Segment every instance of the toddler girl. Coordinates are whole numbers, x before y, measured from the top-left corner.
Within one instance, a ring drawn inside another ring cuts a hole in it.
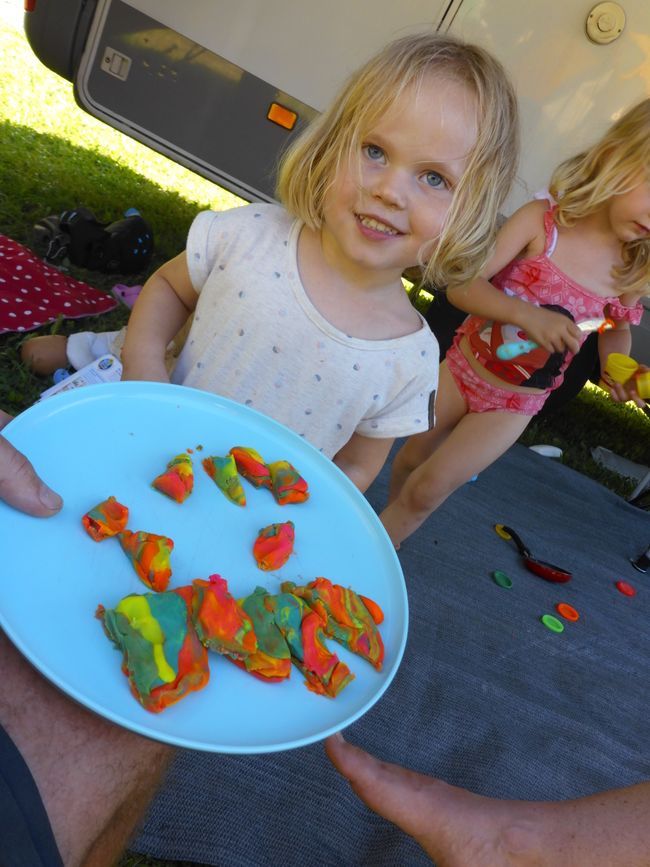
[[[438,371],[438,343],[404,292],[401,273],[419,263],[430,279],[443,283],[472,280],[484,263],[492,241],[497,211],[511,184],[517,157],[516,99],[502,67],[487,52],[446,36],[430,33],[403,38],[387,46],[352,76],[332,105],[309,126],[285,155],[279,174],[278,197],[282,204],[254,204],[224,212],[201,212],[190,228],[186,250],[157,270],[143,288],[131,314],[121,355],[126,379],[169,381],[164,355],[169,342],[192,313],[192,327],[170,378],[174,382],[215,392],[264,412],[296,431],[329,456],[364,490],[380,469],[395,437],[429,430]]]
[[[509,219],[498,233],[495,252],[479,277],[462,287],[449,288],[450,301],[472,314],[462,323],[441,367],[435,429],[409,439],[397,455],[392,472],[389,504],[380,517],[397,547],[456,489],[490,464],[515,442],[549,395],[562,381],[563,373],[587,335],[578,326],[588,320],[613,319],[616,327],[599,334],[601,368],[610,352],[628,353],[631,341],[629,323],[639,324],[643,309],[638,299],[649,291],[650,272],[650,98],[625,113],[593,148],[559,165],[549,187],[557,204],[539,201],[527,203]],[[530,339],[540,346],[507,360],[497,347]]]

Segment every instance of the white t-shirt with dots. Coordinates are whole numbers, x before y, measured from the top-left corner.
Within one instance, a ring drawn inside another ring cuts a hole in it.
[[[311,303],[299,278],[297,264],[297,241],[301,225],[276,204],[254,204],[222,212],[200,212],[190,228],[187,246],[187,263],[192,282],[199,296],[192,327],[172,375],[171,381],[222,395],[267,414],[297,432],[331,458],[355,433],[372,438],[391,438],[425,431],[430,427],[439,363],[438,344],[422,316],[420,330],[396,339],[372,340],[349,337],[329,323]]]

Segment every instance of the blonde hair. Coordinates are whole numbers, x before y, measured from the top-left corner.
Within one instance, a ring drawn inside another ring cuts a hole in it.
[[[440,235],[427,245],[433,251],[420,250],[424,282],[442,286],[467,282],[475,277],[490,254],[495,239],[498,211],[511,186],[517,166],[519,145],[516,95],[502,65],[486,51],[446,35],[425,33],[399,39],[389,44],[351,76],[329,108],[316,118],[293,143],[283,158],[278,175],[277,195],[288,211],[316,230],[322,225],[324,201],[342,161],[356,158],[364,135],[410,86],[418,87],[424,78],[432,73],[464,84],[476,97],[477,139],[468,156],[467,167],[455,189]]]
[[[630,109],[612,125],[600,140],[589,149],[562,163],[553,174],[549,188],[558,205],[554,215],[556,223],[563,227],[571,227],[579,220],[595,212],[615,196],[630,192],[641,182],[650,180],[650,99],[646,99]],[[627,291],[641,289],[650,281],[650,237],[622,243],[622,266],[613,268],[612,274]]]

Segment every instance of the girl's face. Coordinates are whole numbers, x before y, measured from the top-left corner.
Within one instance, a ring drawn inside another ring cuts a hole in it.
[[[608,202],[608,216],[610,225],[617,238],[623,242],[646,238],[650,238],[650,182],[644,178],[630,192],[615,196]]]
[[[420,247],[439,236],[443,222],[451,204],[453,192],[467,166],[468,158],[477,136],[476,100],[466,85],[430,74],[417,89],[411,86],[397,104],[391,107],[367,133],[360,144],[360,154],[343,163],[325,201],[322,234],[323,247],[331,264],[343,272],[372,271],[374,282],[393,282],[406,268],[417,264]]]

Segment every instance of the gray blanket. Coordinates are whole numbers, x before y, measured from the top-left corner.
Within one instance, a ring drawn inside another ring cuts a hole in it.
[[[586,477],[517,445],[472,483],[457,491],[402,548],[400,555],[409,593],[410,629],[404,660],[392,685],[372,710],[346,731],[346,738],[385,759],[403,764],[480,793],[504,798],[565,799],[650,778],[650,578],[635,571],[628,561],[650,545],[650,516]],[[257,757],[236,757],[186,751],[179,754],[132,847],[135,852],[226,867],[362,867],[414,867],[431,864],[416,844],[393,826],[368,811],[329,764],[320,743],[300,750]],[[492,529],[495,521],[513,526],[537,558],[548,560],[574,572],[571,582],[560,585],[546,582],[526,571],[513,543],[500,539]],[[547,630],[538,619],[562,600],[576,607],[581,617],[559,634]],[[388,474],[385,469],[368,495],[377,510],[385,503]],[[490,578],[493,569],[503,569],[513,580],[513,589],[501,589]],[[614,587],[617,580],[628,581],[638,592],[626,598]]]

